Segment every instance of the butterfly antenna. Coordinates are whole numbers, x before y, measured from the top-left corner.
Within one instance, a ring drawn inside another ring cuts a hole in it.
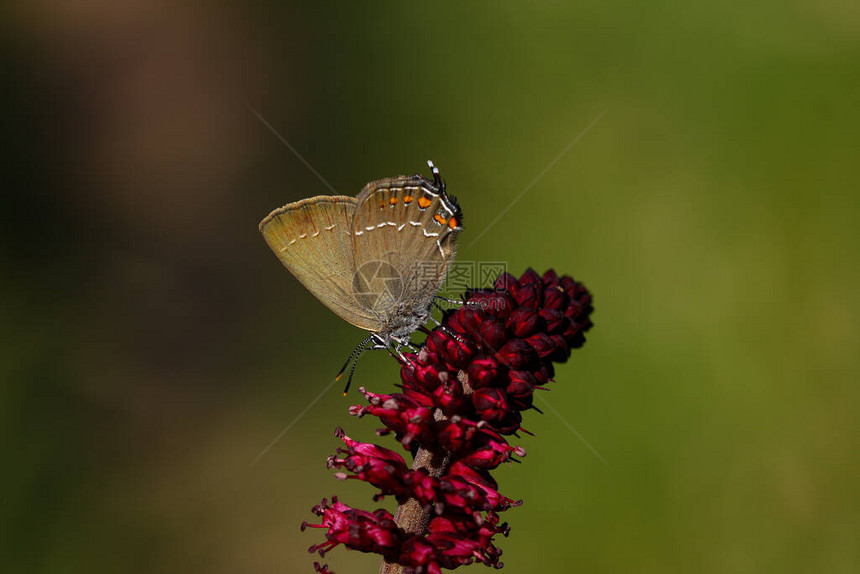
[[[364,340],[356,347],[353,350],[336,376],[334,381],[339,381],[352,361],[353,364],[344,393],[346,395],[355,369],[355,365],[358,359],[357,355],[360,356],[367,344],[371,341],[371,337],[369,337]],[[353,361],[354,357],[356,362]]]
[[[434,178],[434,182],[437,188],[440,192],[445,193],[446,187],[444,180],[442,180],[439,169],[437,168],[431,160],[428,160],[427,163],[431,170]]]
[[[343,393],[344,396],[347,396],[349,388],[350,388],[352,379],[358,363],[358,359],[361,355],[364,350],[362,346],[362,351],[358,353],[358,355],[352,365]]]
[[[363,341],[358,347],[354,348],[341,368],[335,377],[335,381],[339,381],[342,376],[358,350],[364,343]]]

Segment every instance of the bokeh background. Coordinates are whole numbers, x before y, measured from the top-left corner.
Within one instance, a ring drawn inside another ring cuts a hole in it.
[[[333,387],[255,463],[257,456],[323,389],[362,334],[323,307],[279,264],[258,235],[257,222],[276,206],[330,190],[257,118],[254,109],[339,193],[354,194],[370,179],[425,170],[425,159],[436,161],[467,214],[459,259],[505,261],[512,272],[553,267],[586,283],[596,296],[595,329],[558,375],[547,401],[608,461],[606,466],[553,413],[527,415],[524,464],[498,471],[501,490],[526,504],[506,514],[513,534],[502,542],[506,572],[662,573],[857,572],[860,561],[859,256],[860,5],[852,1],[711,3],[653,2],[496,3],[248,4],[61,0],[7,4],[0,10],[3,196],[0,248],[0,372],[2,376],[2,567],[8,573],[310,572],[319,531],[298,532],[312,505],[334,493],[353,506],[375,508],[368,485],[338,483],[323,461],[336,448],[335,425],[359,439],[373,439],[374,422],[346,416],[349,400]],[[378,392],[390,391],[399,378],[394,362],[380,352],[364,358],[356,380]],[[376,572],[377,558],[339,549],[327,559],[336,572]],[[599,122],[562,154],[603,111]]]

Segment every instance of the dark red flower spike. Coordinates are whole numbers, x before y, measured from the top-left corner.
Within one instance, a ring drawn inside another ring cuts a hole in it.
[[[526,455],[522,447],[510,445],[505,436],[522,431],[522,411],[533,408],[534,391],[544,390],[554,375],[553,362],[563,362],[586,341],[584,335],[591,327],[592,297],[583,285],[550,269],[541,276],[529,269],[519,279],[505,272],[496,281],[493,288],[468,290],[464,306],[446,314],[440,326],[432,330],[418,353],[404,355],[407,362],[401,370],[402,392],[384,395],[360,389],[368,404],[351,406],[349,414],[376,416],[382,424],[379,435],[392,434],[415,457],[410,469],[402,455],[381,446],[355,441],[338,428],[336,434],[346,445],[327,460],[340,480],[359,479],[379,489],[374,498],[393,497],[400,504],[396,516],[382,509],[371,512],[350,508],[334,498],[330,504],[325,500],[313,509],[321,523],[301,526],[325,529],[326,541],[309,549],[322,555],[337,546],[382,555],[384,573],[434,574],[476,562],[499,568],[501,551],[494,543],[498,535],[507,536],[510,528],[499,520],[499,513],[523,503],[501,495],[488,471]],[[327,566],[314,563],[315,572],[333,574]]]

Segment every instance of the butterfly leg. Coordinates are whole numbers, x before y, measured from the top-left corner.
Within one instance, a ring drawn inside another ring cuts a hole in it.
[[[414,371],[414,366],[411,361],[399,350],[404,347],[408,348],[413,353],[417,354],[418,350],[413,347],[408,339],[396,338],[392,337],[394,350],[402,364],[408,365]]]
[[[372,350],[381,350],[388,349],[389,345],[379,336],[373,333],[369,338],[373,342],[373,346],[369,348]]]
[[[453,305],[464,306],[471,308],[480,308],[481,306],[479,302],[472,301],[466,300],[465,295],[461,296],[461,300],[450,299],[442,296],[436,295],[435,299],[441,300]],[[434,300],[434,306],[444,312],[443,308]]]
[[[407,346],[414,352],[418,352],[407,341],[391,338],[395,343],[386,343],[386,341],[374,333],[369,339],[373,340],[373,345],[368,349],[373,350],[386,350],[390,356],[402,364],[408,365],[411,369],[415,370],[412,362],[400,352],[400,347]]]
[[[396,344],[395,347],[395,351],[402,357],[400,350],[403,346],[407,348],[414,353],[416,353],[419,351],[414,347],[412,346],[410,341],[407,339],[393,338]]]
[[[439,321],[431,315],[429,318],[436,326],[438,328],[444,332],[450,335],[459,341],[462,342],[458,334],[454,332],[445,325]]]
[[[466,304],[466,302],[461,300],[456,300],[447,298],[442,296],[436,295],[435,299],[441,300],[454,305],[462,306]],[[434,305],[441,309],[441,307],[434,300]]]
[[[440,300],[452,305],[461,306],[459,307],[465,306],[468,308],[480,308],[480,303],[472,301],[465,300],[465,297],[461,300],[450,299],[442,296],[436,295],[432,305],[437,309],[444,314],[446,313],[446,309],[439,304],[437,300]]]
[[[434,322],[437,327],[445,333],[449,335],[456,340],[461,343],[465,342],[460,335],[455,332],[440,322],[434,317],[431,314],[430,320]],[[440,306],[434,302],[434,305],[444,314],[444,309]],[[426,332],[429,336],[429,331],[423,331]]]

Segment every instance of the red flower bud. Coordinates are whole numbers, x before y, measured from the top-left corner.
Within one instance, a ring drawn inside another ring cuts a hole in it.
[[[545,324],[547,333],[551,334],[562,333],[567,326],[570,320],[559,310],[543,308],[539,313]]]
[[[556,271],[552,269],[547,270],[542,277],[543,285],[549,285],[558,284],[559,278]]]
[[[520,307],[514,311],[507,320],[507,324],[514,337],[521,338],[525,338],[535,333],[542,325],[541,315],[534,310],[526,307]]]
[[[494,292],[480,292],[472,293],[467,303],[469,307],[484,313],[483,317],[495,317],[505,319],[518,307],[517,302],[509,292]]]
[[[495,289],[501,291],[511,291],[519,286],[518,280],[514,276],[509,273],[505,272],[499,276],[496,280],[494,284]]]
[[[506,390],[494,387],[486,387],[475,390],[472,396],[472,402],[480,417],[491,424],[503,419],[508,409]]]
[[[550,338],[555,345],[556,350],[550,357],[552,361],[561,362],[565,361],[569,358],[571,350],[566,340],[562,335],[550,335]]]
[[[479,432],[477,425],[473,422],[455,416],[450,418],[439,432],[438,437],[439,443],[448,451],[455,454],[467,449],[476,436]]]
[[[541,278],[532,268],[528,268],[520,278],[518,282],[521,286],[532,284],[540,287],[544,286]]]
[[[505,442],[490,440],[478,447],[469,454],[461,459],[466,464],[477,469],[493,469],[510,459],[512,455],[525,456],[525,450],[519,447],[511,447]]]
[[[470,364],[467,369],[469,384],[473,389],[492,385],[501,374],[501,370],[497,361],[491,356],[485,356],[473,360]]]
[[[486,353],[494,353],[504,344],[508,337],[504,322],[500,319],[486,320],[482,325],[480,331],[481,335],[481,344]]]
[[[537,354],[532,346],[522,339],[512,339],[501,347],[495,356],[499,363],[513,370],[519,370],[528,367],[537,361]]]
[[[479,309],[475,309],[464,306],[449,316],[446,325],[454,331],[462,335],[472,337],[479,335],[482,322],[485,318],[485,314]]]
[[[465,400],[462,386],[456,378],[456,377],[446,377],[446,382],[438,387],[434,393],[434,398],[436,406],[446,415],[453,415],[462,412]]]
[[[534,387],[538,385],[537,380],[531,372],[525,371],[511,371],[509,374],[510,381],[506,389],[508,396],[513,398],[521,399],[532,396]]]
[[[557,286],[549,286],[545,288],[543,309],[547,310],[548,309],[559,311],[564,309],[568,306],[570,299],[561,287]]]
[[[508,401],[508,409],[497,422],[492,423],[499,433],[505,435],[509,435],[515,433],[521,428],[522,418],[521,410],[527,407],[516,404],[521,401]]]
[[[556,349],[556,344],[550,336],[543,332],[537,333],[526,339],[526,341],[536,352],[540,359],[545,359],[553,355]]]
[[[541,306],[543,291],[542,287],[534,283],[529,283],[519,287],[519,288],[516,292],[511,294],[519,305],[533,309],[537,309]]]
[[[538,385],[544,385],[551,381],[554,376],[554,368],[552,363],[543,363],[539,368],[531,372],[535,379]]]

